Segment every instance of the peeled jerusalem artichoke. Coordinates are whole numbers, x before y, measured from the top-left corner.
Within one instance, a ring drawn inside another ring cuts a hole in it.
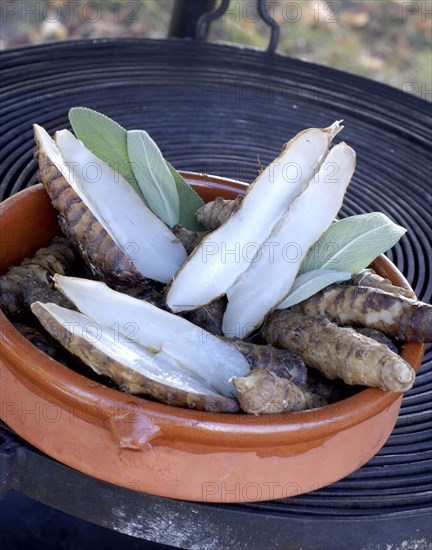
[[[267,167],[249,187],[247,193],[238,209],[224,224],[204,238],[175,275],[167,294],[167,304],[171,311],[176,312],[192,310],[211,302],[225,293],[251,265],[251,259],[246,251],[256,255],[256,248],[265,243],[273,229],[285,214],[288,207],[307,185],[324,162],[332,139],[342,128],[338,121],[326,129],[312,128],[299,133],[285,146],[280,156]],[[286,168],[291,166],[295,162],[298,168],[296,177],[287,182]]]
[[[148,278],[165,283],[169,281],[186,257],[184,247],[159,218],[148,208],[130,185],[108,165],[94,155],[67,130],[56,132],[55,143],[44,129],[35,124],[34,129],[41,180],[54,206],[59,212],[59,224],[66,235],[78,248],[84,260],[99,278],[116,283],[140,284]],[[99,176],[92,179],[85,166],[97,166]]]
[[[153,353],[137,343],[130,342],[126,343],[117,337],[111,327],[102,326],[89,317],[77,312],[50,303],[46,304],[35,302],[32,306],[32,310],[46,330],[71,353],[77,356],[97,373],[111,378],[123,391],[133,394],[144,394],[169,405],[185,406],[199,410],[222,412],[237,412],[238,406],[235,399],[220,395],[191,373],[178,368],[178,363],[163,352]]]

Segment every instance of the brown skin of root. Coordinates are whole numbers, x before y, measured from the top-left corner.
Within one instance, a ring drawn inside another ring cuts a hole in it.
[[[403,288],[393,285],[390,280],[382,277],[375,273],[374,269],[367,268],[352,276],[352,277],[348,283],[354,285],[375,288],[394,294],[404,296],[408,298],[416,300],[416,296],[413,290]]]
[[[401,341],[412,342],[432,342],[432,306],[403,296],[397,296],[379,289],[374,289],[367,287],[347,285],[331,285],[292,308],[307,315],[324,315],[332,321],[344,325],[362,326],[376,329],[388,336],[396,338]]]
[[[115,291],[121,292],[130,296],[150,303],[162,309],[163,309],[163,287],[157,282],[150,280],[146,282],[138,285],[132,286],[121,284],[116,284],[110,285]]]
[[[393,353],[398,353],[398,349],[391,339],[381,332],[375,329],[364,327],[362,328],[357,328],[355,329],[358,333],[373,339],[378,342],[387,346]]]
[[[236,199],[232,200],[223,199],[222,197],[218,197],[214,200],[202,206],[196,213],[197,220],[208,230],[212,231],[216,229],[226,222],[231,215],[239,208],[243,199],[243,196],[239,195]]]
[[[235,340],[227,340],[237,348],[246,358],[252,370],[263,369],[274,374],[280,378],[285,378],[299,385],[304,385],[307,380],[307,368],[302,359],[296,354],[286,350],[278,349],[270,345],[261,345],[249,343],[241,340],[233,339]]]
[[[222,297],[205,306],[201,307],[189,312],[182,313],[181,316],[206,331],[217,336],[222,336],[222,327],[223,317],[226,307],[226,298]]]
[[[70,331],[55,319],[39,304],[35,302],[32,306],[33,312],[47,332],[52,336],[68,351],[80,359],[98,374],[109,377],[122,391],[133,394],[146,395],[168,405],[179,406],[210,412],[239,412],[237,400],[221,396],[210,396],[192,393],[172,387],[144,376],[123,365],[93,345],[86,339],[81,336],[77,330]]]
[[[265,369],[257,369],[248,374],[246,377],[238,378],[233,378],[232,381],[237,390],[237,397],[241,407],[244,412],[257,415],[299,411],[324,406],[325,402],[322,398],[314,394],[304,387],[298,386],[291,381],[285,378],[280,378],[276,374]]]
[[[62,275],[69,274],[76,262],[77,256],[71,243],[62,237],[55,237],[49,246],[39,249],[33,257],[24,259],[22,263],[18,266],[10,267],[6,274],[0,277],[0,307],[8,316],[13,318],[21,312],[26,306],[27,298],[24,285],[25,280],[29,286],[28,281],[32,281],[31,285],[38,288],[43,292],[45,288],[47,292],[52,286],[51,278],[56,272]]]
[[[25,325],[21,323],[13,323],[14,327],[33,345],[50,357],[60,362],[66,366],[68,363],[67,357],[63,349],[59,346],[55,340],[48,335],[33,327]]]
[[[400,357],[389,350],[386,346],[360,334],[352,329],[339,327],[321,315],[307,316],[300,312],[287,310],[280,310],[272,313],[267,320],[263,328],[263,336],[269,343],[298,353],[303,359],[307,365],[316,369],[330,379],[340,379],[350,385],[361,385],[375,387],[391,391],[406,391],[412,387],[415,377],[415,373],[411,366]]]
[[[29,278],[24,280],[22,284],[23,302],[25,309],[30,310],[32,303],[37,301],[44,302],[51,302],[63,307],[76,310],[74,304],[59,291],[46,285],[42,285],[37,279]]]
[[[174,234],[179,240],[183,245],[188,255],[192,253],[195,248],[199,245],[202,240],[208,233],[207,231],[193,231],[186,228],[178,224],[171,228],[171,229]]]
[[[304,386],[313,393],[318,395],[329,403],[337,402],[347,397],[347,390],[348,386],[339,380],[331,380],[327,378],[316,369],[309,367],[307,369],[307,379]]]
[[[43,184],[54,206],[59,213],[59,225],[65,235],[78,249],[83,259],[97,277],[108,282],[124,282],[132,284],[142,282],[143,278],[138,273],[134,264],[122,250],[115,243],[89,210],[46,154],[40,147],[36,136],[37,149],[36,154],[39,164],[39,170],[40,180]]]

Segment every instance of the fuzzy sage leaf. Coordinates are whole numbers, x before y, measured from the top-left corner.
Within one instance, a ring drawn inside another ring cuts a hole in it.
[[[174,179],[164,159],[160,150],[156,144],[151,138],[148,133],[142,130],[127,131],[127,144],[128,154],[133,168],[134,174],[140,188],[141,192],[152,211],[169,226],[172,227],[178,223],[180,218],[180,210],[179,197]]]
[[[300,269],[300,274],[319,269],[325,269],[355,273],[366,267],[379,255],[394,246],[407,230],[393,223],[385,214],[378,212],[364,214],[348,217],[332,224],[316,243],[310,249]]]
[[[88,149],[99,158],[108,164],[117,172],[142,196],[138,183],[134,175],[127,149],[127,131],[117,123],[108,117],[98,112],[88,108],[80,107],[76,107],[69,110],[69,119],[74,132],[77,138],[81,140]]]
[[[136,178],[128,152],[127,142],[128,131],[107,116],[91,109],[76,106],[69,111],[69,119],[75,134],[95,155],[106,162],[129,182],[146,203]],[[180,203],[179,223],[188,229],[197,231],[203,230],[203,226],[196,219],[195,212],[205,203],[194,190],[174,168],[171,164],[165,161],[171,174],[174,179],[178,194]]]
[[[166,163],[174,179],[176,185],[180,203],[180,214],[179,223],[186,228],[192,231],[203,231],[204,227],[198,221],[195,214],[197,210],[203,206],[204,202],[196,192],[173,167],[168,161]]]
[[[288,295],[281,304],[277,305],[277,309],[284,309],[295,305],[307,299],[327,286],[331,284],[348,280],[351,276],[351,272],[346,272],[323,269],[319,269],[304,273],[296,278],[294,283]]]

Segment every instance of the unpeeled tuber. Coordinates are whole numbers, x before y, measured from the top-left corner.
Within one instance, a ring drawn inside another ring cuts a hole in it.
[[[297,385],[288,379],[279,377],[273,372],[263,369],[258,369],[253,371],[245,377],[231,379],[237,390],[237,398],[243,411],[248,413],[257,415],[266,414],[272,414],[305,410],[321,407],[326,403],[324,399],[305,388]]]
[[[390,280],[380,276],[372,268],[366,268],[358,273],[354,274],[348,284],[350,283],[357,286],[362,286],[380,289],[390,293],[407,297],[413,299],[417,299],[414,291],[410,289],[395,286]]]
[[[409,364],[396,354],[389,350],[387,346],[358,333],[353,329],[339,327],[321,315],[306,315],[298,311],[278,310],[271,314],[264,325],[262,335],[268,343],[298,353],[307,365],[317,369],[329,379],[334,379],[338,378],[351,385],[361,384],[365,386],[378,387],[384,390],[397,391],[406,391],[412,387],[415,377],[415,372]]]
[[[229,340],[246,358],[252,370],[263,369],[274,374],[280,378],[286,378],[299,385],[303,385],[307,383],[308,374],[306,366],[304,362],[298,354],[269,345],[260,345],[247,342],[240,340]]]
[[[241,194],[234,199],[230,200],[219,197],[198,209],[196,213],[197,219],[206,229],[212,231],[218,228],[227,221],[230,216],[239,208],[243,198]]]
[[[24,259],[19,266],[12,266],[5,274],[0,277],[0,307],[9,317],[14,317],[26,306],[25,302],[31,299],[30,294],[35,292],[46,293],[52,290],[53,284],[51,278],[55,273],[64,275],[70,272],[76,260],[77,256],[71,243],[63,237],[55,237],[47,247],[40,248],[33,257]]]
[[[379,330],[388,336],[396,338],[401,341],[412,342],[432,342],[432,306],[428,304],[373,288],[348,285],[331,285],[294,307],[307,315],[324,315],[334,322],[340,324],[365,326]]]

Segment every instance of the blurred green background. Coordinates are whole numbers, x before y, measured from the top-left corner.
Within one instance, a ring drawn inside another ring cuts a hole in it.
[[[362,75],[391,85],[432,101],[432,0],[416,1],[394,0],[268,0],[269,9],[282,28],[278,52]],[[96,1],[72,0],[1,1],[1,15],[0,48],[7,48],[55,40],[120,36],[158,38],[166,36],[175,0]],[[212,25],[209,40],[235,42],[265,49],[270,30],[258,17],[254,0],[231,0],[229,8],[223,18]]]

